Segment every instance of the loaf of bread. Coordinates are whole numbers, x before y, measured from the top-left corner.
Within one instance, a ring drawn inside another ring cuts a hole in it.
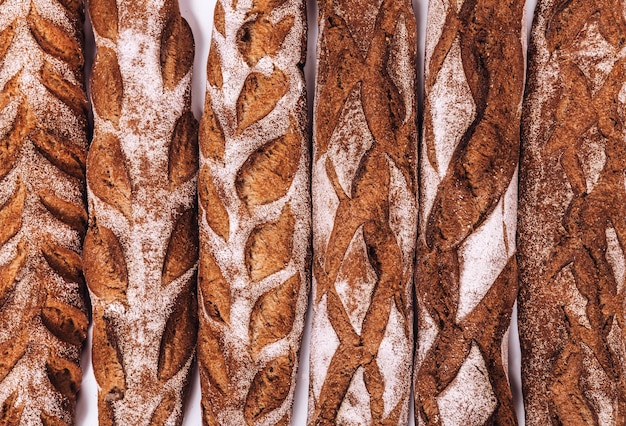
[[[413,324],[411,287],[417,222],[416,187],[415,175],[417,150],[415,85],[416,27],[410,0],[384,0],[380,2],[359,2],[348,0],[320,2],[317,83],[315,99],[312,189],[313,211],[313,315],[310,368],[309,425],[404,425],[408,422],[413,344]]]
[[[20,0],[0,1],[0,425],[73,425],[76,396],[81,384],[81,371],[78,365],[81,347],[86,335],[88,322],[84,297],[85,291],[79,254],[87,220],[84,201],[86,142],[86,98],[83,86],[83,61],[82,42],[83,10],[81,2],[44,0],[35,2]]]
[[[306,120],[305,87],[302,70],[306,40],[305,3],[301,0],[259,0],[234,2],[218,0],[214,11],[214,25],[208,61],[205,109],[200,128],[199,221],[200,232],[198,361],[201,381],[203,424],[208,426],[289,425],[295,386],[298,357],[308,297],[310,229],[309,154]]]
[[[529,51],[529,72],[522,119],[522,152],[520,174],[519,245],[518,256],[520,271],[519,320],[522,355],[522,374],[527,425],[605,425],[626,423],[626,353],[624,327],[624,294],[626,231],[626,96],[626,23],[623,12],[626,1],[568,3],[552,0],[540,0],[536,9]]]
[[[420,220],[415,281],[417,304],[418,340],[414,374],[417,423],[433,425],[515,425],[516,421],[507,373],[508,330],[517,293],[517,274],[515,246],[520,119],[525,67],[523,19],[524,2],[519,0],[479,0],[472,2],[436,1],[430,3],[426,39],[424,130],[420,162]]]
[[[84,243],[83,266],[93,308],[93,368],[98,387],[99,425],[179,425],[182,421],[184,399],[197,338],[196,279],[198,248],[196,189],[198,161],[197,123],[190,111],[191,70],[194,46],[191,30],[180,14],[177,0],[132,1],[89,0],[89,13],[94,30],[97,52],[90,82],[94,116],[94,136],[87,159],[87,176],[89,211],[89,228]]]

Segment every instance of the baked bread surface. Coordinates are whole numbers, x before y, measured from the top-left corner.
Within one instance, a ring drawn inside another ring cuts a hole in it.
[[[300,0],[218,1],[215,8],[213,32],[207,67],[207,90],[205,108],[200,130],[201,166],[199,181],[200,216],[199,321],[198,359],[202,390],[203,425],[289,425],[290,421],[301,338],[307,306],[310,253],[309,154],[306,120],[305,87],[302,70],[306,40],[305,3]]]
[[[430,1],[426,42],[424,126],[420,164],[420,221],[415,279],[418,319],[415,373],[416,424],[443,425],[517,424],[507,375],[508,329],[517,292],[517,271],[515,254],[515,237],[520,116],[525,64],[523,44],[523,0],[478,0],[474,1]]]
[[[6,0],[0,3],[0,425],[73,425],[76,398],[81,382],[81,371],[78,365],[81,346],[86,336],[88,322],[84,297],[84,283],[81,270],[80,251],[87,220],[84,203],[86,140],[86,99],[82,82],[83,63],[82,42],[83,10],[80,2]]]
[[[91,94],[94,116],[94,138],[89,150],[87,165],[89,212],[89,229],[85,238],[83,264],[93,309],[93,368],[98,387],[98,416],[100,425],[178,425],[182,423],[183,405],[197,336],[196,281],[198,242],[196,215],[197,123],[190,111],[191,70],[194,46],[191,30],[180,14],[176,0],[117,1],[109,0],[90,0],[89,12],[95,35],[97,54],[91,76]]]
[[[625,146],[626,21],[623,13],[624,1],[566,3],[548,0],[539,2],[536,9],[529,50],[529,72],[523,112],[523,143],[520,180],[519,253],[520,276],[519,321],[522,355],[522,376],[527,424],[532,426],[553,423],[572,425],[624,424],[626,420],[626,350],[624,346],[623,318],[626,229]]]
[[[413,338],[413,324],[411,288],[417,219],[415,168],[416,164],[415,21],[410,2],[399,0],[369,1],[336,0],[319,2],[319,34],[317,56],[317,82],[315,98],[312,188],[313,212],[313,321],[311,335],[309,410],[308,423],[314,425],[350,425],[407,424],[408,416]]]

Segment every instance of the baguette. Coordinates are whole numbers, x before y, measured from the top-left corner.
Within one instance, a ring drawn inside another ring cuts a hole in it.
[[[199,324],[198,358],[202,392],[203,425],[288,425],[290,421],[301,338],[307,306],[310,247],[309,161],[304,80],[302,70],[306,40],[305,3],[301,0],[234,2],[217,0],[212,40],[207,67],[207,93],[200,133],[201,169],[199,176],[200,215]]]
[[[76,397],[81,384],[80,351],[86,335],[88,322],[84,297],[85,293],[79,252],[86,225],[84,163],[86,152],[86,98],[83,87],[82,6],[79,2],[43,0],[39,1],[7,0],[0,3],[0,425],[73,425]]]
[[[412,293],[411,288],[417,221],[415,166],[417,150],[415,82],[416,28],[410,1],[392,0],[364,3],[339,0],[320,2],[317,85],[316,89],[312,186],[313,212],[313,318],[311,342],[309,409],[309,425],[400,425],[408,423],[408,416],[413,338]]]
[[[519,317],[522,357],[522,376],[527,425],[564,424],[570,425],[621,424],[626,423],[626,349],[624,345],[623,319],[626,228],[626,195],[624,174],[626,170],[624,90],[626,79],[626,22],[622,13],[625,3],[621,1],[569,3],[542,0],[537,4],[529,51],[529,74],[523,112],[523,143],[520,180],[519,249],[520,280]]]
[[[184,399],[197,338],[196,287],[198,244],[196,215],[197,147],[197,123],[190,110],[191,74],[194,46],[191,30],[180,14],[177,0],[134,1],[90,0],[89,11],[94,30],[97,52],[91,76],[91,94],[94,116],[94,136],[87,159],[87,177],[89,210],[89,227],[84,245],[83,266],[93,308],[93,368],[98,387],[98,416],[100,425],[181,425]]]
[[[517,291],[517,272],[515,254],[515,234],[517,199],[517,174],[521,104],[524,78],[523,19],[524,2],[519,0],[479,0],[465,2],[461,5],[451,1],[430,3],[426,42],[424,130],[420,168],[420,224],[417,253],[416,284],[418,339],[415,367],[416,424],[512,425],[517,424],[507,375],[508,331]]]

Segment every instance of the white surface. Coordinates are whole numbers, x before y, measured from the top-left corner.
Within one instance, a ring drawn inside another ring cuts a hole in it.
[[[179,0],[182,13],[189,23],[194,33],[196,49],[193,80],[193,111],[198,120],[201,116],[204,100],[206,72],[206,62],[210,41],[213,11],[215,0]],[[77,426],[97,426],[97,388],[91,364],[91,330],[82,356],[83,380],[77,403]],[[308,362],[311,316],[308,312],[300,360],[300,367],[292,420],[292,426],[302,426],[306,424],[307,408],[307,396],[309,384],[308,375]],[[311,118],[315,67],[314,61],[317,36],[317,8],[314,0],[309,0],[307,8],[309,31],[307,62],[304,70],[307,81],[309,116]],[[509,336],[510,345],[509,362],[509,373],[520,425],[524,425],[521,395],[520,366],[520,355],[516,320],[514,321]],[[414,0],[413,2],[418,24],[418,60],[419,80],[418,89],[421,107],[423,56],[424,52],[427,0]],[[197,368],[194,367],[190,392],[187,403],[184,426],[201,426],[200,401],[200,389]],[[536,0],[527,0],[527,13],[528,33],[529,31]],[[93,58],[93,48],[88,35],[87,56]],[[414,426],[412,406],[408,426]]]

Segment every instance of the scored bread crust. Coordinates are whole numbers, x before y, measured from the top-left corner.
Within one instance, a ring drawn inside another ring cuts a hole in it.
[[[417,222],[416,186],[415,172],[417,148],[415,82],[416,34],[415,19],[409,0],[339,0],[320,2],[312,178],[313,220],[313,320],[311,334],[309,413],[308,423],[312,425],[402,425],[408,422],[413,336],[412,293],[411,289]]]
[[[282,0],[216,1],[213,32],[207,67],[207,94],[200,132],[201,168],[199,176],[200,215],[199,320],[198,358],[202,392],[203,425],[286,425],[290,423],[300,345],[308,299],[309,251],[310,240],[309,155],[306,119],[305,87],[302,70],[306,40],[305,3],[301,0]]]
[[[84,273],[91,296],[93,315],[93,368],[98,387],[99,425],[179,425],[182,421],[184,399],[195,349],[197,328],[196,301],[196,278],[198,247],[196,214],[197,144],[197,123],[190,111],[191,73],[194,46],[191,30],[180,14],[177,0],[90,0],[89,12],[95,35],[97,51],[90,82],[94,116],[94,136],[87,159],[89,226],[83,250]]]
[[[624,424],[626,419],[626,353],[623,320],[626,232],[626,152],[623,147],[626,136],[626,24],[623,1],[567,3],[551,0],[541,0],[537,5],[529,50],[529,72],[522,119],[523,142],[520,181],[519,242],[520,290],[519,303],[519,325],[522,355],[522,378],[527,425],[563,424],[572,425],[605,424]]]
[[[517,271],[515,257],[515,237],[520,114],[524,77],[523,14],[524,2],[519,0],[430,1],[426,39],[424,129],[420,167],[420,221],[415,279],[418,323],[414,379],[417,424],[499,424],[514,425],[516,421],[507,374],[508,330],[517,291]]]
[[[83,57],[82,46],[83,7],[79,1],[54,1],[6,0],[0,3],[0,425],[74,425],[75,398],[82,382],[79,364],[81,346],[86,336],[87,321],[80,253],[87,218],[84,203],[86,140],[86,98],[83,87]]]

